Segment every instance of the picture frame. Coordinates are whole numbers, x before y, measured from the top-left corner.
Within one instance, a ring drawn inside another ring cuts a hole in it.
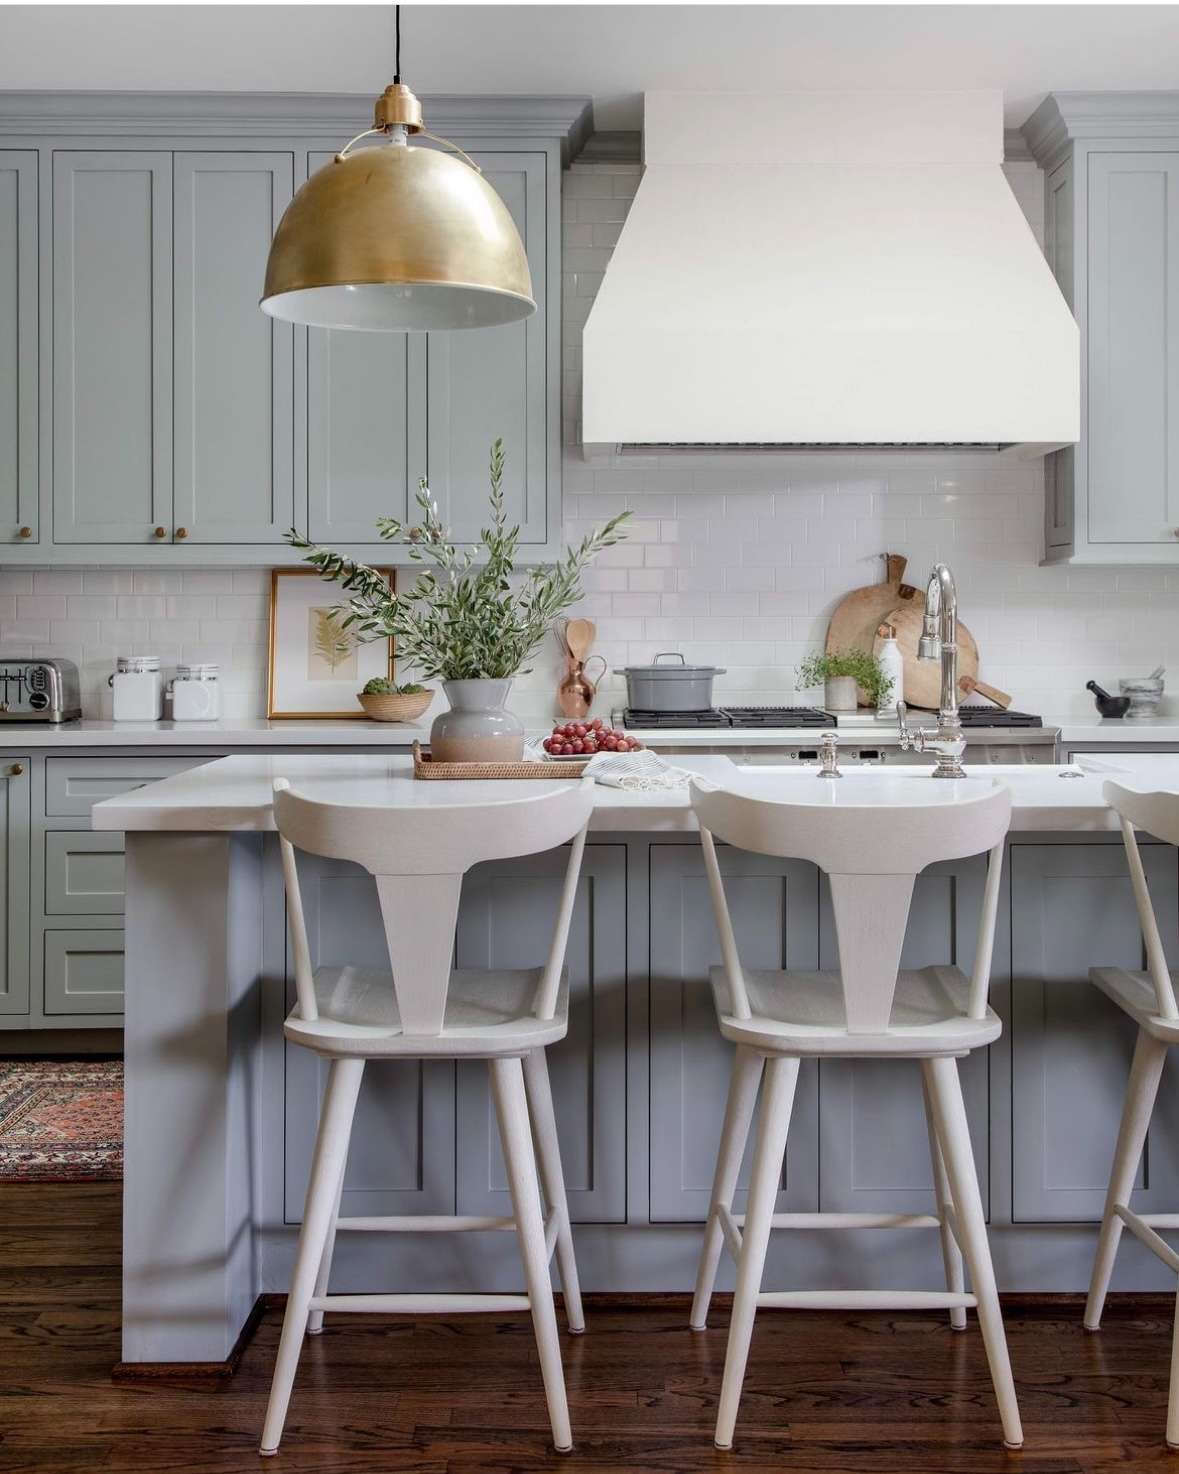
[[[328,617],[331,610],[344,608],[347,600],[338,584],[322,578],[316,570],[307,568],[275,568],[271,570],[267,689],[267,717],[272,720],[299,719],[367,720],[356,695],[372,677],[392,678],[394,670],[394,644],[391,637],[361,644],[350,630],[333,629],[337,621]],[[395,589],[396,577],[394,569],[377,569]]]

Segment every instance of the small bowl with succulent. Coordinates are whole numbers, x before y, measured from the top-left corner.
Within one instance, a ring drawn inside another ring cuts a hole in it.
[[[415,721],[425,713],[435,694],[433,690],[416,683],[399,685],[388,679],[378,677],[370,680],[358,695],[358,699],[367,716],[373,720],[387,722],[406,722]]]

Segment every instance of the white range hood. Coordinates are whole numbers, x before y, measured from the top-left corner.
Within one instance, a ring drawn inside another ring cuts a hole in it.
[[[1079,348],[1077,327],[1002,171],[1003,122],[1000,92],[961,93],[648,93],[645,98],[644,175],[584,331],[583,442],[587,445],[751,447],[949,446],[1045,452],[1079,437]]]

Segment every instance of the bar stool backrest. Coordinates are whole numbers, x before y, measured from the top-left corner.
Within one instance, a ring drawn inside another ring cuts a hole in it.
[[[1179,845],[1179,794],[1163,792],[1142,792],[1127,788],[1113,780],[1104,783],[1102,794],[1119,817],[1146,952],[1147,968],[1155,993],[1160,1017],[1179,1022],[1179,1012],[1152,902],[1146,880],[1135,831],[1141,829],[1171,845]]]
[[[1010,825],[1011,795],[999,784],[974,797],[945,802],[906,805],[798,803],[752,792],[734,792],[693,783],[690,796],[701,827],[705,858],[735,1017],[750,1018],[749,1004],[712,836],[737,847],[762,854],[810,860],[828,874],[835,919],[848,1033],[887,1033],[915,876],[934,862],[989,852],[990,856],[968,1008],[971,1019],[985,1016],[1005,836]]]
[[[540,792],[491,802],[442,804],[435,801],[419,806],[368,806],[325,803],[296,794],[284,778],[275,781],[274,816],[280,837],[300,1015],[310,1021],[318,1016],[295,851],[358,863],[375,877],[401,1022],[405,1035],[434,1036],[442,1034],[463,873],[479,862],[540,853],[573,840],[551,948],[534,1002],[535,1017],[549,1020],[554,1014],[589,817],[593,807],[593,779],[585,778]]]

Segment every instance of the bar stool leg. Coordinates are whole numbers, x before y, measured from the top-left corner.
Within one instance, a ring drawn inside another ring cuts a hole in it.
[[[746,1215],[715,1434],[715,1445],[722,1450],[731,1447],[746,1365],[783,1161],[799,1067],[799,1059],[777,1056],[768,1059]]]
[[[492,1087],[522,1258],[555,1447],[561,1453],[573,1448],[539,1192],[521,1060],[517,1058],[497,1058],[490,1061]]]
[[[937,1136],[934,1116],[927,1086],[923,1078],[923,1093],[930,1150],[936,1207],[940,1225],[940,1236],[947,1288],[950,1293],[961,1294],[965,1288],[962,1254],[947,1220],[947,1210],[952,1204],[942,1151]],[[956,1306],[949,1311],[952,1330],[958,1331],[967,1329],[966,1307]]]
[[[1128,1206],[1169,1047],[1140,1028],[1133,1057],[1084,1316],[1084,1326],[1090,1331],[1098,1330],[1123,1226],[1114,1209],[1119,1206]]]
[[[723,1241],[719,1212],[720,1207],[731,1209],[741,1163],[749,1131],[766,1058],[745,1046],[738,1046],[735,1053],[720,1142],[709,1211],[690,1316],[690,1327],[695,1330],[705,1329]]]
[[[343,1174],[354,1112],[365,1063],[363,1059],[339,1059],[332,1061],[317,1134],[301,1232],[268,1405],[260,1451],[264,1455],[276,1454],[283,1431],[303,1338],[308,1323],[309,1307],[331,1226],[338,1185]]]
[[[985,1219],[975,1170],[956,1058],[938,1057],[921,1061],[925,1080],[933,1104],[937,1135],[943,1152],[963,1252],[968,1265],[982,1334],[1000,1412],[1005,1445],[1013,1448],[1022,1446],[1023,1434],[986,1231]]]
[[[567,1328],[573,1334],[583,1334],[585,1327],[566,1191],[564,1183],[546,1056],[544,1049],[538,1049],[523,1058],[523,1071],[541,1181],[549,1211],[557,1213],[558,1225],[556,1255],[564,1299]]]
[[[319,1298],[327,1294],[328,1290],[344,1181],[345,1171],[341,1171],[335,1197],[330,1225],[316,1281],[313,1298]],[[309,1314],[307,1330],[307,1335],[317,1335],[322,1333],[324,1318],[324,1311],[312,1309]]]

